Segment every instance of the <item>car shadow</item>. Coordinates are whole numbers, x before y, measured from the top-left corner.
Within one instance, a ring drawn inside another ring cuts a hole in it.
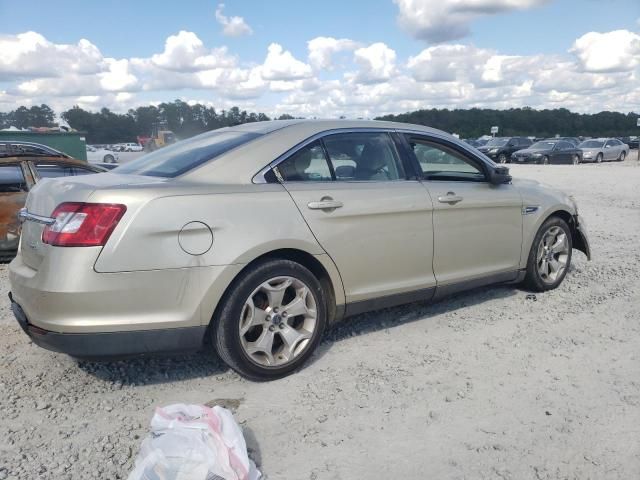
[[[306,365],[312,364],[329,352],[333,344],[382,330],[397,327],[413,321],[426,320],[435,316],[489,301],[519,295],[525,296],[529,293],[510,285],[484,287],[450,296],[435,302],[417,302],[370,312],[347,318],[330,328],[316,351]],[[78,367],[88,374],[104,381],[129,386],[142,386],[231,374],[230,370],[209,346],[205,350],[197,353],[171,356],[160,355],[134,358],[115,361],[90,361],[78,360]]]
[[[328,330],[321,344],[308,363],[313,363],[324,356],[331,348],[332,344],[379,331],[397,327],[412,322],[420,320],[428,320],[432,317],[490,301],[520,295],[524,297],[530,293],[510,285],[502,285],[500,286],[488,286],[462,292],[446,297],[434,302],[426,301],[413,303],[369,312],[346,318]]]
[[[94,361],[78,360],[78,367],[88,374],[107,382],[122,384],[124,386],[144,386],[200,378],[205,378],[223,374],[230,370],[215,353],[209,348],[202,351],[189,354],[173,355],[155,355],[112,361]]]

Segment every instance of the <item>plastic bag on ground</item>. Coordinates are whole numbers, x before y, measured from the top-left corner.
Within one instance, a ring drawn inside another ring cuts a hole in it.
[[[135,467],[127,480],[258,480],[261,475],[247,455],[246,444],[241,430],[230,411],[218,406],[211,408],[200,405],[176,404],[161,408],[157,408],[151,422],[151,433],[143,442],[135,463]]]

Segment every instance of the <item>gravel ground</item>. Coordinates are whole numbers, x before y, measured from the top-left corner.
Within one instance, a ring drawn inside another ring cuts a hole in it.
[[[251,383],[229,371],[211,354],[101,364],[81,362],[34,347],[13,320],[6,297],[8,286],[5,265],[0,269],[0,368],[0,479],[110,479],[127,477],[155,407],[175,402],[216,403],[229,406],[243,426],[251,455],[270,479],[337,479],[378,478],[625,479],[640,478],[640,325],[640,167],[634,156],[624,163],[572,166],[513,166],[514,176],[537,179],[574,193],[589,229],[594,261],[576,251],[571,271],[560,288],[527,301],[525,292],[509,286],[478,290],[433,305],[415,304],[355,317],[331,331],[310,364],[292,377],[269,383]]]

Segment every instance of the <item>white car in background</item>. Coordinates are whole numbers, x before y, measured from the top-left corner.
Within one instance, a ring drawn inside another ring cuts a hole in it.
[[[117,153],[113,151],[107,150],[103,148],[97,148],[90,145],[86,145],[87,161],[90,163],[118,163],[119,157]]]
[[[121,151],[130,152],[140,152],[144,150],[143,146],[137,143],[124,143],[119,145],[123,146]]]

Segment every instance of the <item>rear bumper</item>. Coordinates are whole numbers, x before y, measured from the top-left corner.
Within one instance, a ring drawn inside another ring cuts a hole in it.
[[[187,327],[100,333],[62,333],[49,331],[33,325],[29,321],[21,306],[15,300],[10,292],[11,307],[16,319],[23,330],[35,344],[43,348],[56,352],[64,353],[77,358],[97,360],[120,358],[149,354],[195,351],[201,349],[205,338],[206,326]]]

